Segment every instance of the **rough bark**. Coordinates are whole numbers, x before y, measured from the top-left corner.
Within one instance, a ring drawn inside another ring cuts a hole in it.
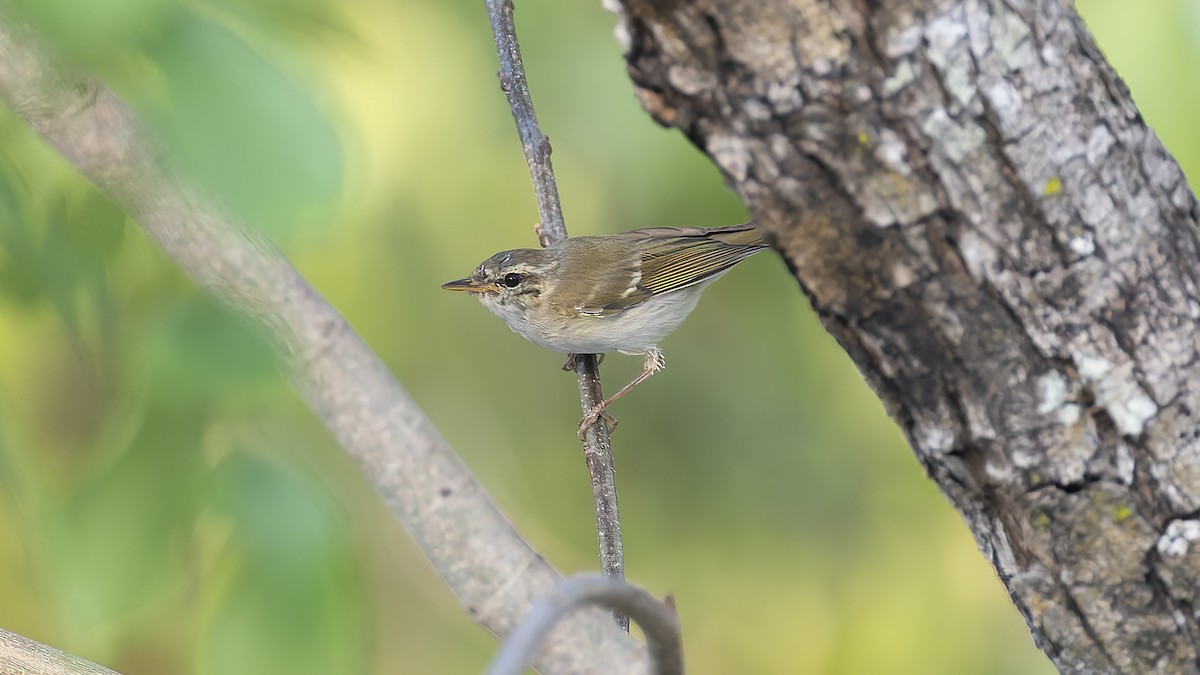
[[[637,95],[656,121],[681,130],[717,164],[770,234],[828,329],[846,349],[906,434],[921,463],[964,518],[1030,626],[1036,642],[1063,672],[1192,672],[1198,670],[1197,593],[1200,571],[1200,371],[1197,367],[1200,263],[1195,200],[1177,164],[1143,121],[1124,87],[1069,4],[1061,1],[915,0],[611,0]]]
[[[0,675],[119,675],[113,671],[81,658],[0,628]]]

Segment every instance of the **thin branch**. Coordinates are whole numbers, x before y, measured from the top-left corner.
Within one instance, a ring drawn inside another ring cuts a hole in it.
[[[0,628],[0,675],[118,675],[113,671],[81,658]]]
[[[512,0],[486,0],[486,5],[498,53],[500,69],[497,76],[509,103],[532,179],[539,214],[547,246],[562,241],[568,237],[562,213],[560,200],[550,158],[552,150],[549,141],[540,130],[525,74],[515,27]]]
[[[0,94],[49,144],[126,211],[181,269],[212,295],[269,328],[287,360],[293,385],[363,472],[475,620],[497,635],[509,634],[530,599],[553,587],[561,577],[523,540],[482,489],[430,421],[348,324],[263,236],[232,216],[215,198],[199,190],[166,165],[142,123],[122,100],[94,79],[69,72],[48,58],[31,33],[0,14]],[[547,643],[534,664],[542,673],[646,672],[645,650],[598,612],[560,626],[563,633]]]
[[[538,240],[544,245],[552,245],[567,238],[557,186],[552,167],[550,142],[542,133],[538,124],[523,65],[514,22],[512,0],[485,0],[500,62],[499,79],[512,111],[533,184],[542,228]],[[619,579],[624,579],[623,549],[609,425],[602,419],[585,431],[583,449],[593,488],[601,568],[605,575]],[[582,413],[588,413],[603,399],[596,355],[576,355],[575,364]],[[616,611],[614,618],[627,632],[629,619]]]
[[[624,579],[623,547],[610,433],[605,421],[601,419],[587,430],[583,444],[584,456],[591,480],[596,516],[599,551],[602,572],[610,578]],[[576,355],[575,366],[582,410],[588,411],[603,400],[600,383],[596,355]],[[629,619],[618,612],[613,615],[619,625],[625,630],[629,630]]]
[[[645,634],[650,652],[653,672],[659,675],[682,675],[684,671],[679,619],[675,609],[646,591],[623,581],[595,575],[578,575],[562,582],[544,596],[540,597],[507,640],[486,671],[484,675],[519,675],[555,623],[571,609],[587,604],[598,604],[632,617]]]

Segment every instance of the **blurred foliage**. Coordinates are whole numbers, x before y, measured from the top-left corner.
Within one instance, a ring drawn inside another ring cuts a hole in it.
[[[139,231],[5,110],[0,148],[0,625],[131,673],[477,673],[496,645],[458,606],[346,458],[288,388],[261,335],[197,293]],[[557,369],[561,358],[520,340],[469,299],[437,290],[496,250],[533,243],[534,207],[511,119],[495,79],[495,59],[482,4],[307,0],[13,0],[67,56],[100,75],[142,112],[176,160],[270,234],[385,359],[532,543],[565,572],[596,567],[590,493],[573,430],[579,414],[573,381]],[[651,589],[678,597],[692,673],[1030,673],[1051,671],[955,513],[944,503],[845,356],[823,331],[777,259],[761,255],[712,287],[691,320],[664,345],[672,367],[618,405],[617,462],[630,577]],[[655,127],[632,98],[609,17],[595,2],[526,1],[517,13],[539,115],[553,143],[568,224],[576,235],[666,224],[725,224],[745,216],[713,167],[678,134]],[[1196,163],[1200,12],[1195,3],[1080,0],[1079,7],[1156,129],[1190,174]],[[610,388],[635,374],[638,360],[613,356],[603,366]]]

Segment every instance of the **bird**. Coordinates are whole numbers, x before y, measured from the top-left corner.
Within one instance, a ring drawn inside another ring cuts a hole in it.
[[[552,351],[569,354],[566,370],[573,365],[575,354],[603,354],[611,352],[643,356],[643,370],[631,382],[587,412],[580,421],[579,438],[602,416],[614,427],[616,421],[605,411],[612,403],[665,367],[665,358],[658,344],[694,310],[704,289],[737,264],[768,247],[753,221],[744,224],[721,227],[653,227],[606,235],[566,238],[541,249],[521,248],[499,252],[483,261],[470,276],[442,284],[443,289],[470,293],[521,337]]]

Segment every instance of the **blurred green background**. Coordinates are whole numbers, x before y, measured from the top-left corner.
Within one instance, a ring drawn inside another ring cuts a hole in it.
[[[129,673],[477,673],[496,648],[494,639],[470,621],[340,450],[291,392],[259,334],[203,297],[141,233],[4,109],[0,125],[0,625]],[[470,299],[437,289],[498,249],[534,245],[535,208],[511,118],[495,79],[496,62],[482,2],[426,3],[378,0],[13,0],[67,55],[100,75],[145,114],[180,162],[270,235],[385,360],[529,540],[565,573],[597,567],[591,496],[574,429],[579,413],[573,378],[558,370],[562,358],[523,341]],[[676,594],[692,673],[1051,673],[961,521],[929,481],[848,360],[820,327],[779,260],[763,254],[711,287],[694,316],[664,344],[670,367],[617,405],[616,457],[630,578],[659,594]],[[733,223],[746,216],[715,169],[678,134],[657,128],[636,104],[601,3],[521,0],[517,17],[540,121],[551,137],[568,225],[575,235],[653,225]],[[1168,147],[1195,176],[1200,85],[1200,10],[1195,2],[1079,1],[1079,9]],[[603,368],[610,391],[636,373],[639,359],[612,355]]]

